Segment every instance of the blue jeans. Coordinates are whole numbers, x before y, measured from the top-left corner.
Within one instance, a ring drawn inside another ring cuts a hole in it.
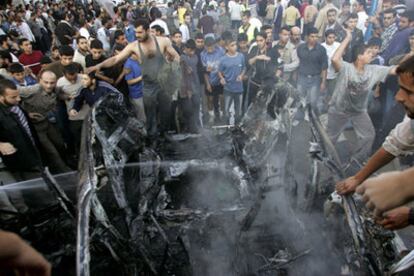
[[[318,111],[317,107],[320,91],[321,78],[319,74],[318,75],[308,76],[299,74],[297,88],[300,94],[303,98],[306,98],[306,103],[311,105],[313,109],[313,110]]]
[[[228,119],[229,121],[230,117],[229,110],[232,103],[234,103],[235,116],[235,120],[236,124],[239,120],[241,115],[241,105],[242,101],[243,93],[232,92],[225,90],[224,91],[224,102],[225,100],[224,113],[227,121]]]

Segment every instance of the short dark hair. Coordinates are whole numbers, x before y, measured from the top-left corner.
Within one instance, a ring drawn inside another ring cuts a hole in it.
[[[14,73],[19,73],[24,72],[24,68],[23,65],[17,62],[13,62],[15,63],[10,64],[8,68],[8,71],[13,74]]]
[[[257,32],[255,35],[255,39],[259,36],[263,37],[265,40],[267,38],[267,34],[263,31],[259,31],[261,32]]]
[[[74,49],[68,45],[63,45],[59,47],[59,52],[60,56],[73,56],[74,54]]]
[[[0,44],[2,44],[7,41],[8,37],[7,35],[0,35]]]
[[[76,39],[76,42],[78,45],[81,39],[85,39],[86,41],[86,37],[82,36],[78,36]]]
[[[242,15],[244,16],[251,17],[251,12],[248,10],[244,11],[243,11]]]
[[[30,43],[30,40],[26,38],[22,38],[18,40],[18,44],[19,46],[23,45],[24,42],[29,41]]]
[[[149,26],[150,24],[148,20],[144,19],[139,19],[135,21],[134,26],[136,28],[137,28],[141,26],[142,26],[142,28],[146,31],[150,28]]]
[[[377,46],[381,48],[382,44],[382,42],[381,38],[375,37],[373,37],[369,39],[368,44],[367,42],[368,47]]]
[[[310,27],[309,29],[308,27],[307,33],[308,35],[313,34],[318,34],[319,32],[319,30],[318,29],[314,27]]]
[[[176,36],[174,35],[178,34],[182,35],[181,31],[177,30],[173,32],[172,35],[172,36]]]
[[[194,50],[196,49],[196,44],[194,40],[193,39],[189,39],[184,45],[184,47],[189,49]]]
[[[204,37],[202,33],[200,32],[199,32],[195,34],[195,39],[203,39],[204,41]]]
[[[354,12],[352,13],[348,16],[347,20],[352,19],[358,19],[358,14]]]
[[[125,35],[125,34],[122,30],[118,29],[116,31],[115,29],[114,36],[114,40],[118,39],[120,36]]]
[[[43,56],[40,61],[40,63],[41,65],[48,64],[52,63],[52,61],[50,57],[48,56]]]
[[[8,89],[17,90],[15,83],[10,80],[6,79],[2,79],[1,81],[0,79],[0,95],[4,95],[7,88]]]
[[[352,49],[352,51],[351,62],[355,62],[357,60],[358,56],[364,54],[365,52],[369,47],[368,45],[362,44]]]
[[[282,31],[288,31],[290,34],[290,28],[287,26],[282,26],[279,31],[279,33],[282,33]]]
[[[397,16],[396,15],[396,11],[394,9],[390,8],[391,9],[388,9],[384,11],[383,10],[383,14],[393,14],[393,17]]]
[[[163,28],[159,25],[153,25],[151,28],[155,30],[155,31],[161,33],[159,34],[164,34],[165,32],[164,28]]]
[[[238,33],[237,41],[239,42],[244,41],[248,41],[248,37],[246,33],[240,33],[239,35]]]
[[[272,29],[272,27],[273,26],[269,25],[266,24],[262,26],[261,29],[262,30]]]
[[[99,39],[95,39],[91,41],[90,48],[93,49],[103,49],[103,45],[101,41]]]
[[[330,29],[326,31],[324,35],[326,36],[324,37],[327,37],[332,34],[336,35],[336,32],[332,29]]]
[[[413,12],[407,11],[404,12],[399,15],[400,18],[403,17],[407,18],[410,22],[413,21],[414,17],[413,19]]]
[[[405,73],[411,73],[411,74],[414,78],[414,56],[411,56],[411,57],[404,61],[400,64],[398,66],[396,70],[396,74],[399,75]]]
[[[224,41],[226,41],[230,39],[232,39],[233,35],[232,32],[231,32],[227,30],[228,31],[224,31],[221,36],[220,38]]]
[[[79,73],[79,66],[75,63],[71,63],[63,67],[63,71],[64,75],[68,74],[72,75],[76,73]]]
[[[11,63],[12,60],[12,57],[10,53],[7,51],[3,51],[5,50],[1,51],[0,52],[0,58],[4,59],[8,59]]]
[[[113,51],[122,51],[125,47],[126,46],[119,44],[115,44],[117,45],[114,45]]]

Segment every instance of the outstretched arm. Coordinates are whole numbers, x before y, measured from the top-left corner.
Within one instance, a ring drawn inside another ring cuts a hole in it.
[[[113,66],[126,59],[133,53],[134,53],[138,46],[137,45],[138,42],[132,42],[134,43],[129,43],[119,54],[107,59],[98,65],[87,68],[88,72],[94,71],[98,71],[102,69],[103,68],[108,68]]]

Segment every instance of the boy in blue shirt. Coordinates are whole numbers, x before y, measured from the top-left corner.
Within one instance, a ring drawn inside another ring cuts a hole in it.
[[[220,79],[220,83],[224,86],[224,109],[225,117],[228,122],[229,118],[229,109],[231,104],[234,103],[235,117],[235,124],[240,120],[242,96],[244,91],[243,86],[243,77],[246,71],[244,55],[237,51],[237,43],[236,39],[232,38],[225,42],[227,52],[221,59],[219,65],[219,70],[218,74]]]
[[[128,85],[129,93],[130,100],[134,107],[136,112],[137,118],[145,123],[146,122],[146,118],[143,99],[143,92],[142,71],[138,61],[138,57],[136,54],[132,54],[127,60],[124,65],[124,69],[126,74],[125,79]]]
[[[13,78],[12,79],[12,80],[16,85],[25,87],[37,84],[37,81],[35,77],[30,75],[26,75],[25,70],[22,64],[16,62],[11,64],[10,65],[8,69],[8,70]]]

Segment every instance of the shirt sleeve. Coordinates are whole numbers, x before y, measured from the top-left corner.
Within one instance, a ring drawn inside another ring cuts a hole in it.
[[[387,77],[389,73],[392,68],[392,66],[371,65],[370,65],[370,70],[372,70],[373,74],[372,73],[373,78],[372,79],[374,84],[378,82],[384,82]]]
[[[382,146],[386,151],[395,156],[406,155],[414,153],[414,124],[411,119],[407,116],[405,116],[404,120],[395,127],[386,138]]]
[[[321,66],[322,70],[327,70],[328,68],[328,59],[327,55],[326,50],[325,48],[321,46],[322,49],[321,50],[323,53],[322,64]]]

